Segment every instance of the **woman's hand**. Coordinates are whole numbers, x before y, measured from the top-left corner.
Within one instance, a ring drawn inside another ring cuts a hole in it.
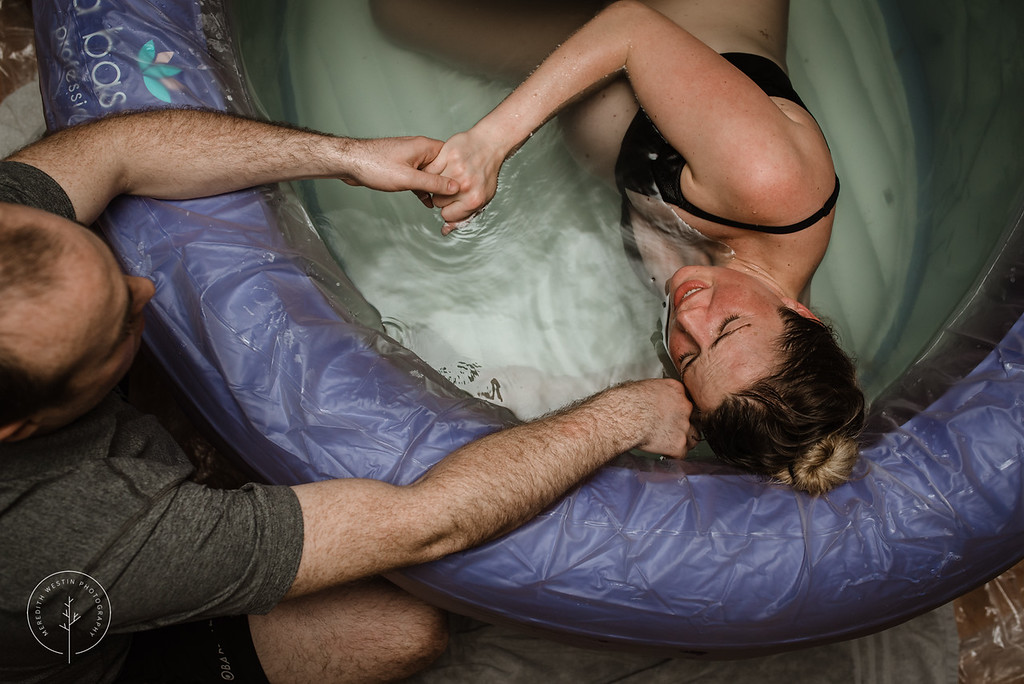
[[[468,131],[454,135],[446,142],[434,160],[424,170],[430,173],[439,174],[455,180],[458,185],[458,191],[452,194],[433,194],[433,205],[441,209],[441,215],[445,222],[442,228],[442,234],[447,235],[458,227],[458,223],[466,220],[480,212],[496,193],[498,176],[506,155],[504,149],[484,132],[475,127]]]

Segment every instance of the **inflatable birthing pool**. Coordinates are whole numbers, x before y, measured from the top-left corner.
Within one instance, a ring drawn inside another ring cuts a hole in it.
[[[888,627],[944,603],[999,574],[1024,556],[1024,282],[1018,282],[1024,245],[1020,111],[1024,64],[1012,41],[1024,24],[1024,8],[949,1],[794,2],[790,61],[794,81],[829,135],[844,184],[833,246],[814,286],[812,302],[832,317],[859,361],[873,403],[861,461],[852,482],[816,499],[700,459],[678,463],[623,455],[524,527],[488,545],[392,575],[397,584],[444,607],[487,620],[510,622],[573,641],[712,658],[747,656],[843,639]],[[126,271],[155,280],[156,294],[147,314],[146,343],[199,413],[262,479],[283,485],[339,476],[410,482],[459,445],[610,382],[659,372],[649,341],[655,317],[619,260],[613,216],[578,215],[580,205],[603,207],[600,195],[572,201],[595,184],[572,164],[553,129],[530,143],[550,158],[541,169],[527,147],[510,162],[502,194],[522,183],[557,225],[517,212],[515,201],[488,212],[485,224],[444,243],[429,212],[407,220],[411,200],[323,183],[302,186],[303,209],[285,189],[261,188],[185,203],[121,197],[100,221]],[[268,82],[258,99],[275,117],[347,135],[426,134],[444,138],[494,105],[502,88],[391,47],[375,31],[363,1],[333,3],[328,16],[316,15],[312,3],[268,4],[235,17],[236,36],[222,7],[190,0],[35,0],[34,7],[43,97],[50,129],[128,109],[191,106],[246,112],[252,101],[235,48],[267,31],[279,36],[246,55],[246,72]],[[564,348],[534,350],[548,335],[568,339]],[[429,305],[415,295],[436,290],[451,299]],[[458,340],[460,329],[487,341]],[[413,69],[400,89],[388,85]]]

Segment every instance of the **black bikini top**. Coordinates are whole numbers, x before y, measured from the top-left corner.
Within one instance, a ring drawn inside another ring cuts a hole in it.
[[[766,226],[736,221],[715,215],[694,205],[683,196],[680,181],[682,171],[687,160],[665,140],[644,111],[640,108],[624,136],[615,168],[616,182],[621,193],[628,189],[649,196],[659,193],[663,200],[705,220],[731,227],[773,234],[788,234],[797,232],[813,225],[832,211],[839,195],[840,183],[837,175],[834,190],[821,209],[802,221],[784,226]],[[721,55],[753,80],[767,95],[787,99],[807,109],[793,88],[789,78],[777,64],[762,56],[743,53],[726,53]]]

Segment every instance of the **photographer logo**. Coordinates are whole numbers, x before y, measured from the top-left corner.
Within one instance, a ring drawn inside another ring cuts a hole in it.
[[[48,575],[34,589],[27,603],[26,614],[29,628],[38,643],[51,652],[65,656],[69,665],[74,656],[81,655],[97,645],[105,636],[110,624],[110,601],[104,589],[96,579],[82,572],[67,570]]]

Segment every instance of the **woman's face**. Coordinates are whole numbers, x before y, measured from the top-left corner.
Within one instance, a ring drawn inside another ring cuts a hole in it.
[[[702,411],[712,410],[728,395],[750,386],[774,370],[776,354],[775,342],[784,330],[779,311],[784,305],[808,316],[810,312],[795,301],[779,294],[758,278],[729,268],[702,266],[688,266],[677,270],[668,283],[666,347],[694,404]]]

